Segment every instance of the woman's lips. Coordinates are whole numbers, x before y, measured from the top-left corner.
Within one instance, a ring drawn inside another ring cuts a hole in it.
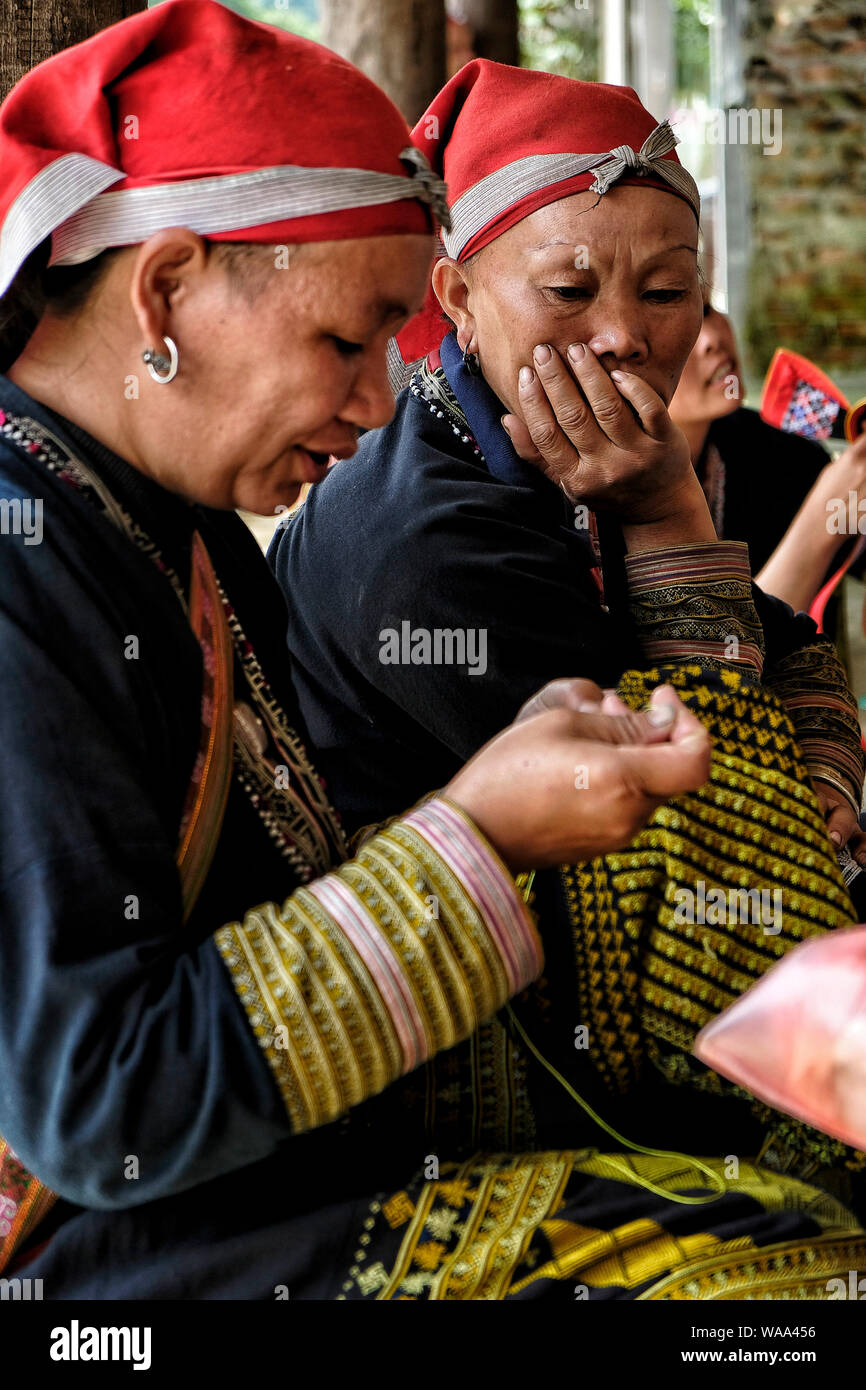
[[[737,365],[732,359],[728,359],[719,365],[712,374],[708,381],[708,386],[713,386],[725,383],[730,376],[739,376]]]
[[[333,455],[322,452],[316,452],[310,451],[300,446],[295,446],[294,451],[300,462],[300,476],[296,476],[297,481],[308,483],[314,483],[321,480],[325,476]]]

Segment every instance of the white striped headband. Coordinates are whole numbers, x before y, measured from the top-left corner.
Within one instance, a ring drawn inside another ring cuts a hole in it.
[[[589,189],[602,195],[624,174],[652,175],[660,177],[689,202],[700,220],[700,196],[694,179],[680,164],[663,158],[679,142],[666,120],[655,127],[637,152],[630,145],[621,145],[606,153],[585,154],[567,153],[529,155],[504,166],[482,179],[455,200],[451,208],[451,229],[443,233],[443,244],[448,255],[456,260],[472,239],[496,218],[531,194],[583,173],[592,171],[597,176]]]
[[[72,153],[55,160],[32,179],[13,202],[0,231],[0,296],[5,292],[23,262],[44,239],[53,233],[51,265],[75,265],[93,258],[108,247],[137,244],[164,227],[183,226],[202,235],[416,198],[430,206],[442,227],[450,226],[446,184],[433,173],[423,153],[410,146],[399,155],[408,168],[408,177],[355,168],[318,168],[284,165],[231,175],[213,176],[108,192],[111,185],[127,176],[124,172],[84,154]]]

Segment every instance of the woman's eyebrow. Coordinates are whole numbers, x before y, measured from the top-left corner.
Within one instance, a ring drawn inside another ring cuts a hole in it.
[[[698,248],[688,243],[680,243],[673,246],[664,246],[646,258],[647,262],[679,250],[685,250],[697,255]],[[566,247],[573,250],[575,245],[580,244],[570,240],[556,239],[537,246],[525,248],[532,253],[537,253],[559,247]]]
[[[560,246],[573,248],[576,242],[562,239],[555,239],[537,246],[526,248],[531,252],[540,252],[555,247]]]
[[[663,247],[646,258],[644,264],[676,251],[685,250],[697,255],[698,248],[688,243],[681,243],[676,245]]]

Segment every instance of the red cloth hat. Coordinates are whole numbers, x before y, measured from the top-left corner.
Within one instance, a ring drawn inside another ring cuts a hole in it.
[[[616,182],[659,188],[686,200],[700,219],[698,188],[673,151],[677,140],[666,121],[658,125],[631,88],[576,80],[477,58],[461,69],[436,97],[413,130],[413,141],[448,184],[452,227],[443,237],[444,252],[461,262],[540,207],[588,188],[604,194]],[[397,337],[403,361],[412,362],[438,343],[443,334],[442,314],[432,290],[424,309]]]
[[[447,222],[444,187],[410,143],[409,129],[396,107],[366,76],[330,50],[270,25],[250,21],[212,0],[170,0],[110,27],[39,65],[15,86],[0,108],[0,295],[5,291],[23,261],[46,236],[53,234],[51,264],[76,264],[108,247],[138,243],[163,227],[182,225],[216,240],[287,243],[430,231],[427,203]]]

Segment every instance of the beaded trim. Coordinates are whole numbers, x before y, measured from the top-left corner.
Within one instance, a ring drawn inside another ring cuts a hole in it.
[[[484,461],[482,452],[470,431],[468,420],[452,392],[442,368],[430,369],[425,360],[409,381],[409,390],[414,396],[426,404],[430,412],[438,419],[446,418],[453,432],[463,444],[472,444],[474,456]]]
[[[263,728],[269,736],[271,754],[257,747],[236,718],[234,740],[234,773],[280,853],[292,864],[302,883],[319,876],[349,854],[342,828],[301,740],[288,723],[269,686],[254,651],[218,579],[218,587],[237,658]],[[185,613],[189,611],[182,583],[150,537],[117,500],[96,473],[75,457],[47,427],[29,417],[7,415],[0,409],[0,435],[100,507],[108,517],[166,575]],[[289,775],[287,787],[277,786],[277,774],[284,765]]]

